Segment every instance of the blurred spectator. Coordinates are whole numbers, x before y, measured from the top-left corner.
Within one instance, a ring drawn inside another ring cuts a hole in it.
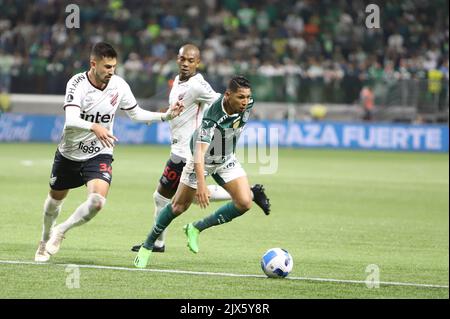
[[[262,77],[254,82],[261,86],[255,89],[264,98],[294,102],[331,103],[356,103],[363,85],[369,81],[374,84],[373,89],[375,96],[387,94],[389,86],[400,85],[398,96],[412,104],[411,96],[419,95],[418,91],[427,93],[427,85],[418,84],[418,80],[427,83],[429,71],[437,70],[442,73],[442,81],[448,81],[448,1],[374,0],[350,1],[314,0],[229,0],[179,1],[153,0],[151,7],[134,0],[109,1],[91,0],[79,0],[81,29],[69,29],[65,27],[65,0],[29,1],[0,0],[2,8],[0,12],[0,85],[14,92],[64,94],[64,88],[59,84],[72,74],[88,68],[84,52],[88,52],[92,43],[101,40],[111,42],[119,51],[119,71],[136,84],[135,93],[140,98],[166,91],[167,82],[173,74],[172,61],[182,43],[193,42],[202,50],[203,72],[218,90],[229,75],[236,73]],[[366,16],[364,9],[370,3],[378,4],[381,8],[381,29],[365,29],[364,24]],[[443,84],[442,95],[448,94],[448,89]]]
[[[360,93],[360,102],[364,112],[363,116],[363,120],[368,121],[372,121],[373,119],[375,105],[375,101],[374,94],[370,85],[365,85],[362,89]]]
[[[6,52],[2,49],[0,47],[0,91],[4,92],[8,92],[10,91],[11,79],[11,71],[14,64],[14,59],[12,55]]]

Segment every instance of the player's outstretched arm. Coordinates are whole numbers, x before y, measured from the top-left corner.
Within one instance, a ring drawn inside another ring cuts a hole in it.
[[[160,121],[164,121],[173,119],[181,113],[184,107],[181,101],[178,101],[175,105],[171,106],[165,113],[159,112],[153,112],[145,110],[136,105],[136,106],[128,110],[124,110],[128,117],[134,121],[139,122],[150,124],[154,122]]]
[[[201,208],[206,208],[209,204],[209,192],[206,183],[204,173],[204,156],[210,144],[202,142],[197,142],[195,147],[196,147],[194,154],[194,169],[197,179],[197,191],[195,196],[198,204]]]
[[[182,101],[180,100],[178,100],[174,105],[170,106],[165,115],[164,121],[169,120],[171,120],[176,117],[180,115],[180,114],[184,109],[184,105]]]

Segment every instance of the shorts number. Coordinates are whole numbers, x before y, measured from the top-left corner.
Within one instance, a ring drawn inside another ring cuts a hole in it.
[[[178,177],[178,175],[176,171],[169,169],[171,168],[167,166],[165,169],[163,174],[168,180],[173,181],[177,179]]]
[[[108,165],[105,163],[100,163],[99,168],[100,166],[100,172],[108,172],[111,176],[112,174],[112,167]]]

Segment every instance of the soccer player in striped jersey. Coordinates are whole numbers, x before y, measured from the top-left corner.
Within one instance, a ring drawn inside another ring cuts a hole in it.
[[[177,190],[182,172],[187,159],[190,155],[189,143],[193,132],[197,129],[202,121],[203,114],[208,107],[221,96],[215,92],[201,74],[197,72],[200,62],[200,51],[194,44],[186,44],[180,48],[177,58],[179,73],[175,78],[169,97],[169,104],[174,104],[179,100],[183,100],[184,111],[176,118],[169,122],[171,133],[171,153],[159,182],[157,188],[153,194],[155,208],[154,212],[155,220],[159,215],[161,210],[169,203]],[[270,203],[265,193],[262,185],[257,184],[251,187],[253,199],[263,210],[265,214],[269,214],[270,210]],[[222,187],[215,185],[208,185],[209,200],[214,201],[228,200],[232,197]],[[154,252],[165,252],[165,245],[166,233],[164,230],[158,238],[152,248]],[[140,248],[142,244],[137,244],[130,249],[137,252]]]
[[[210,215],[196,222],[186,225],[184,229],[188,239],[188,246],[192,252],[198,253],[198,234],[208,228],[229,222],[233,219],[239,217],[250,209],[252,204],[252,194],[246,174],[236,157],[235,152],[237,142],[248,120],[253,103],[250,84],[246,78],[239,76],[232,78],[225,93],[206,111],[201,126],[193,134],[190,142],[191,154],[183,170],[179,186],[172,202],[163,208],[146,240],[135,258],[134,265],[139,268],[146,268],[156,240],[161,233],[166,229],[173,219],[177,217],[187,210],[195,199],[201,208],[206,208],[209,204],[209,195],[204,175],[209,175],[231,195],[231,200]]]
[[[35,257],[36,262],[45,262],[49,260],[50,256],[57,253],[66,232],[91,220],[105,205],[112,177],[113,148],[117,139],[113,134],[113,126],[115,114],[118,108],[122,109],[131,119],[139,122],[148,123],[159,121],[170,120],[178,115],[182,110],[182,102],[178,101],[165,113],[146,111],[139,107],[129,85],[120,77],[114,74],[117,63],[117,53],[111,45],[100,41],[93,48],[90,55],[90,70],[73,76],[67,83],[64,105],[65,113],[65,124],[62,137],[56,151],[53,164],[50,181],[50,190],[44,204],[43,228],[42,235]],[[77,188],[86,184],[88,195],[86,201],[79,206],[67,220],[57,226],[53,227],[56,220],[61,210],[62,204],[70,189]]]

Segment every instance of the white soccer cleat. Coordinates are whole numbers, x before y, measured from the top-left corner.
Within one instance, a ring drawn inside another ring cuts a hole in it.
[[[47,252],[51,255],[55,254],[59,251],[62,241],[65,237],[64,238],[64,233],[60,232],[56,226],[52,231],[51,234],[50,238],[47,243],[45,248]]]
[[[44,241],[40,241],[39,244],[39,246],[35,254],[35,262],[46,262],[50,259],[50,255],[46,250],[46,242]]]

